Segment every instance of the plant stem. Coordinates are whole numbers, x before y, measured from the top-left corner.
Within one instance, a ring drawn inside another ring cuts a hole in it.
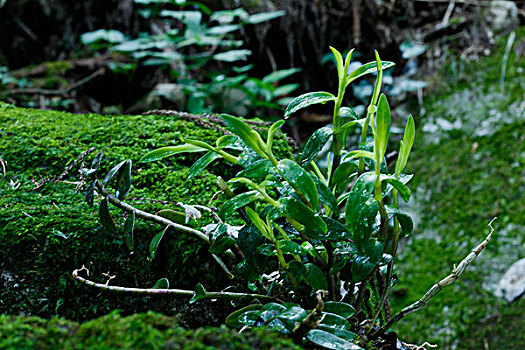
[[[73,278],[84,284],[97,288],[109,291],[145,294],[173,294],[187,296],[191,296],[195,295],[195,292],[191,290],[175,289],[166,289],[144,288],[132,288],[117,286],[110,286],[106,284],[98,283],[92,281],[84,278],[78,275],[79,269],[72,271]],[[265,295],[245,293],[221,292],[206,292],[206,296],[204,298],[214,299],[225,298],[233,300],[246,299],[257,299],[269,301],[274,301],[283,302],[277,298]]]
[[[339,136],[341,127],[340,110],[344,95],[345,91],[345,77],[339,81],[338,94],[337,99],[334,106],[333,119],[333,136],[332,149],[334,157],[332,165],[331,174],[330,179],[332,179],[335,171],[338,167],[340,163],[341,157],[341,145]]]

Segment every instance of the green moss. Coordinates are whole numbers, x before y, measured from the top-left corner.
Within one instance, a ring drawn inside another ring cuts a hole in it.
[[[94,208],[88,207],[81,193],[76,193],[76,183],[79,179],[78,166],[60,183],[47,182],[40,190],[33,190],[36,182],[60,175],[68,164],[90,147],[97,148],[83,160],[89,165],[97,152],[103,149],[105,157],[100,174],[104,174],[115,164],[125,159],[131,159],[133,163],[131,191],[127,201],[143,210],[154,211],[164,208],[176,208],[176,202],[207,205],[218,188],[215,182],[215,174],[228,178],[235,174],[236,169],[218,162],[183,186],[188,167],[198,158],[199,154],[181,155],[153,163],[141,164],[137,161],[148,151],[162,146],[180,144],[183,136],[213,143],[220,135],[218,131],[197,126],[191,122],[167,116],[105,116],[93,114],[78,115],[60,112],[16,108],[7,104],[0,104],[0,157],[6,165],[6,174],[0,173],[0,256],[0,286],[0,313],[24,313],[48,317],[57,314],[76,320],[82,320],[104,314],[117,307],[132,313],[151,309],[172,312],[182,302],[159,298],[106,295],[77,284],[70,276],[71,271],[85,264],[96,277],[105,271],[117,276],[111,283],[130,286],[152,286],[158,278],[167,277],[173,287],[193,288],[197,282],[203,282],[210,290],[223,286],[226,282],[222,272],[199,240],[185,235],[173,234],[165,237],[160,247],[161,251],[152,263],[147,260],[149,244],[154,235],[163,228],[138,219],[135,230],[135,252],[131,256],[121,236],[112,236],[100,227],[98,216],[98,197]],[[115,209],[111,214],[120,226],[125,221]],[[205,217],[201,223],[190,223],[196,228],[212,219]],[[289,148],[281,141],[280,153],[289,152]],[[210,205],[215,205],[222,199],[218,197]],[[170,202],[165,205],[155,201]]]
[[[36,317],[10,316],[0,315],[0,348],[5,349],[132,349],[261,349],[302,349],[289,339],[265,329],[258,329],[240,334],[235,331],[223,327],[219,328],[206,327],[191,331],[178,326],[175,318],[156,314],[151,312],[124,317],[120,316],[118,312],[113,313],[82,324],[57,318],[46,320]]]
[[[524,183],[525,153],[525,127],[523,97],[524,86],[518,68],[524,66],[524,58],[514,52],[510,54],[504,92],[500,91],[498,83],[505,40],[501,40],[493,55],[471,64],[449,64],[439,75],[438,89],[426,97],[425,108],[428,112],[418,121],[418,135],[407,171],[415,174],[412,187],[418,187],[410,207],[415,207],[418,224],[415,231],[402,252],[397,265],[400,284],[395,288],[396,296],[391,301],[396,311],[420,298],[429,288],[450,273],[454,265],[460,261],[485,238],[489,231],[488,222],[497,215],[494,237],[487,248],[455,284],[444,290],[423,309],[401,321],[395,328],[403,339],[414,343],[431,342],[446,348],[471,349],[484,348],[484,341],[488,341],[491,348],[521,348],[525,342],[523,332],[516,331],[525,328],[525,319],[519,316],[523,302],[508,305],[493,294],[495,285],[512,262],[524,257],[525,199]],[[506,319],[505,330],[489,320]],[[519,30],[518,40],[523,40],[524,30]],[[507,344],[501,347],[491,344]]]

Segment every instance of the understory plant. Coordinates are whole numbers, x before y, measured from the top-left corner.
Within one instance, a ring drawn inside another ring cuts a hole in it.
[[[400,209],[400,200],[409,201],[411,192],[407,184],[413,176],[403,173],[414,142],[415,126],[412,116],[408,117],[395,162],[389,164],[385,158],[391,129],[391,114],[387,97],[381,93],[383,70],[393,66],[393,62],[381,61],[376,51],[376,60],[349,72],[352,50],[344,59],[336,49],[331,48],[336,60],[339,85],[336,95],[326,92],[311,92],[296,98],[288,106],[284,114],[285,119],[299,110],[315,104],[334,103],[332,124],[314,132],[300,153],[288,158],[280,158],[274,154],[273,139],[285,121],[277,121],[262,135],[253,128],[254,123],[229,115],[222,115],[222,119],[232,132],[217,139],[214,145],[188,138],[184,144],[160,148],[144,155],[140,162],[151,162],[180,153],[191,152],[203,154],[188,171],[189,180],[218,158],[239,170],[234,178],[227,180],[217,179],[222,192],[227,199],[218,209],[181,204],[185,213],[167,207],[156,214],[144,212],[124,202],[131,185],[131,160],[118,163],[102,180],[95,176],[103,154],[97,156],[90,169],[84,169],[85,177],[95,177],[86,190],[86,200],[92,206],[95,190],[103,196],[99,208],[102,225],[117,235],[120,230],[131,251],[133,247],[133,229],[136,218],[153,221],[165,227],[150,242],[150,259],[154,257],[167,231],[172,230],[196,236],[209,246],[209,251],[231,281],[231,289],[209,293],[201,283],[193,290],[170,289],[167,279],[160,279],[154,288],[129,288],[94,282],[81,276],[81,270],[75,270],[72,275],[83,283],[107,290],[142,293],[187,295],[194,302],[204,298],[212,299],[223,298],[251,303],[233,313],[224,321],[230,326],[241,329],[264,326],[289,334],[299,343],[310,342],[327,349],[358,349],[397,345],[397,335],[390,330],[394,324],[410,313],[422,308],[440,290],[454,282],[487,244],[492,233],[462,261],[455,267],[451,274],[430,288],[422,298],[395,315],[391,315],[387,297],[395,282],[394,269],[400,239],[410,234],[414,226],[411,217]],[[369,73],[376,73],[377,77],[366,115],[360,117],[351,108],[342,106],[345,91],[352,82]],[[216,222],[197,230],[186,225],[188,218],[199,218],[202,211],[209,212]],[[117,228],[109,211],[109,203],[127,213],[127,218],[122,229]],[[357,132],[358,144],[352,145],[349,134]],[[318,159],[327,147],[329,151],[326,159]],[[117,180],[112,191],[108,186],[113,178]]]
[[[295,73],[299,69],[289,69],[277,70],[260,79],[249,75],[253,65],[241,64],[253,53],[247,47],[243,33],[248,26],[257,26],[285,15],[285,11],[275,11],[250,14],[241,8],[226,10],[213,11],[203,3],[195,1],[175,1],[135,0],[135,5],[140,6],[138,13],[146,20],[150,27],[150,32],[141,32],[137,38],[130,38],[119,31],[102,29],[82,34],[81,41],[95,50],[104,50],[124,55],[130,59],[130,63],[111,62],[110,68],[118,72],[129,72],[141,67],[151,67],[164,74],[157,80],[154,89],[141,101],[142,107],[151,106],[160,96],[178,109],[194,113],[208,113],[218,111],[231,113],[264,112],[269,115],[271,110],[280,112],[291,101],[288,95],[298,88],[298,84],[277,84],[282,80]]]

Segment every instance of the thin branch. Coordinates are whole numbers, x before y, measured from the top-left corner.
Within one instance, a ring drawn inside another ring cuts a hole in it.
[[[171,227],[172,229],[180,231],[191,234],[202,240],[210,245],[210,240],[208,236],[200,231],[186,226],[175,223],[163,217],[140,210],[135,208],[128,204],[121,201],[116,197],[112,195],[107,191],[99,180],[96,180],[96,185],[102,195],[108,198],[110,203],[119,208],[129,213],[135,212],[136,217],[138,217],[167,226]]]
[[[423,297],[414,303],[408,306],[403,309],[391,319],[382,327],[371,336],[374,337],[388,330],[393,325],[409,314],[421,309],[437,294],[443,289],[456,281],[466,269],[476,258],[488,244],[494,231],[492,224],[498,217],[494,217],[488,225],[492,229],[485,240],[481,243],[465,258],[457,265],[454,266],[452,273],[430,288]]]
[[[97,283],[82,277],[78,275],[78,272],[82,270],[86,270],[84,266],[82,269],[77,269],[72,272],[72,277],[81,283],[97,288],[114,292],[121,292],[143,294],[172,294],[193,297],[196,291],[180,289],[165,289],[143,288],[132,288],[117,286],[111,286],[107,284]],[[225,292],[206,292],[206,295],[202,298],[213,299],[226,298],[231,300],[248,299],[257,299],[269,301],[274,301],[283,302],[277,298],[270,296],[258,294]]]

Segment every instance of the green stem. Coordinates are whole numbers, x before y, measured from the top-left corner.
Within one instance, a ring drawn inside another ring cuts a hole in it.
[[[340,135],[339,137],[341,127],[340,110],[344,95],[345,91],[345,77],[339,81],[338,94],[336,102],[334,106],[333,119],[333,136],[332,149],[334,157],[332,165],[332,173],[330,178],[333,178],[333,174],[339,165],[341,160],[341,150]]]

